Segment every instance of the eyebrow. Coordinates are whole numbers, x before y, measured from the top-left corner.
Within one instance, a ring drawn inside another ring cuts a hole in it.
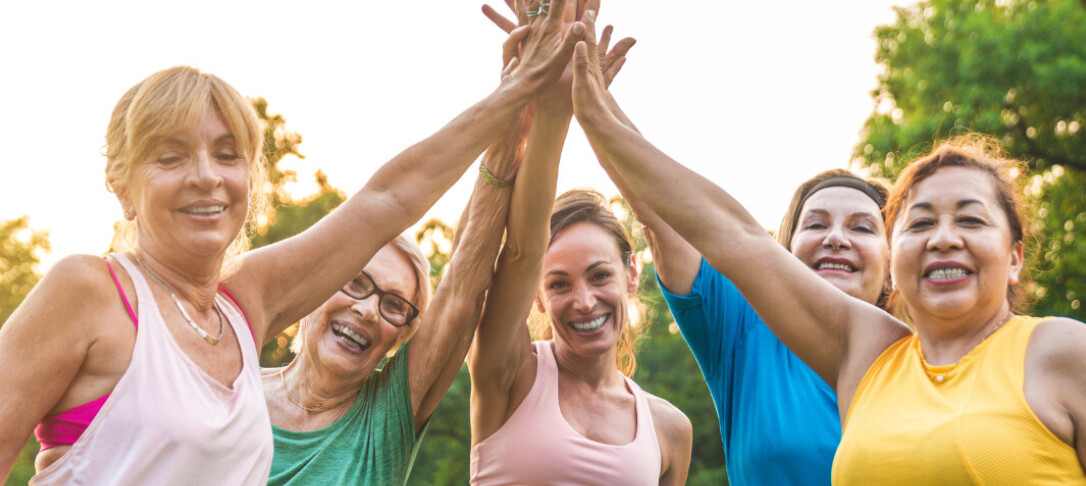
[[[871,211],[856,211],[847,215],[848,219],[859,217],[868,217],[877,219],[881,219],[881,216],[878,216],[878,213]],[[830,212],[824,209],[816,209],[818,208],[806,211],[801,214],[801,219],[812,213],[817,213],[822,216],[829,216]]]
[[[956,202],[955,209],[959,210],[968,205],[977,204],[984,206],[984,204],[981,200],[973,199],[964,199]],[[917,209],[922,209],[930,211],[934,211],[934,204],[927,202],[917,202],[909,207],[910,210]]]
[[[607,260],[600,260],[586,267],[586,271],[590,271],[601,265],[607,264],[611,262]],[[558,275],[564,276],[568,276],[570,274],[563,270],[553,270],[546,273],[545,276]]]

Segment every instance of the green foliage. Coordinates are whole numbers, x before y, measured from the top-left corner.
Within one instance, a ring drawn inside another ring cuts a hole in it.
[[[1086,269],[1081,244],[1086,235],[1086,221],[1076,220],[1082,212],[1086,165],[1086,80],[1086,9],[1083,2],[1068,0],[929,0],[907,7],[896,7],[897,21],[876,30],[878,46],[876,61],[884,67],[874,96],[877,108],[865,125],[863,139],[854,150],[854,161],[877,175],[894,178],[909,160],[927,151],[939,140],[976,130],[1001,140],[1010,155],[1027,162],[1027,173],[1021,178],[1035,200],[1034,225],[1042,252],[1036,276],[1037,315],[1057,314],[1086,319],[1086,314],[1075,301],[1082,298]]]
[[[40,278],[36,268],[40,261],[41,253],[50,249],[47,233],[30,229],[27,215],[17,219],[0,222],[0,327],[23,300]]]
[[[314,175],[319,187],[318,192],[301,200],[295,200],[285,191],[285,184],[296,180],[296,174],[292,171],[282,170],[277,164],[289,154],[304,159],[298,148],[303,139],[299,134],[285,130],[285,118],[280,114],[269,115],[267,101],[258,97],[252,103],[264,125],[262,152],[267,166],[268,184],[258,189],[267,191],[271,205],[271,214],[259,215],[255,230],[250,245],[255,249],[288,238],[305,230],[344,201],[346,197],[340,190],[332,186],[323,172],[318,170]],[[291,327],[265,344],[261,351],[261,365],[268,367],[281,366],[291,361],[295,355],[288,348],[297,329],[296,325]]]

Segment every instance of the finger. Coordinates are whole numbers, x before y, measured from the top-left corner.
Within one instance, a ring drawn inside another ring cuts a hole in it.
[[[626,57],[620,57],[615,59],[608,65],[603,74],[605,83],[605,87],[609,87],[626,62]]]
[[[549,2],[550,4],[547,14],[547,20],[553,20],[559,26],[564,19],[565,11],[567,0],[543,0]]]
[[[590,64],[588,61],[588,48],[585,42],[581,41],[576,43],[574,55],[574,84],[575,86],[586,81],[590,75],[588,71]]]
[[[585,25],[587,36],[586,41],[592,43],[589,46],[590,50],[594,46],[596,41],[595,30],[595,23],[597,12],[593,10],[587,10],[583,16],[581,22]]]
[[[586,0],[585,2],[584,11],[592,10],[598,13],[600,6],[600,0]]]
[[[615,57],[624,57],[636,43],[636,39],[628,37],[617,42],[610,52],[606,53],[608,58]]]
[[[503,43],[503,64],[507,64],[518,55],[520,43],[526,38],[529,31],[528,26],[521,26],[513,30]]]
[[[518,25],[527,25],[529,19],[527,15],[528,8],[527,5],[526,0],[513,0],[514,4],[513,8],[516,13],[518,20]],[[506,0],[507,2],[510,0]]]
[[[518,11],[515,4],[515,0],[505,0],[505,3],[514,14],[517,14]]]
[[[516,68],[519,64],[519,58],[514,56],[509,61],[506,65],[502,72],[501,76],[503,78],[511,74]]]
[[[571,57],[577,44],[584,41],[584,36],[585,32],[583,24],[579,22],[574,22],[569,28],[565,36],[563,36],[562,43],[558,51],[548,62],[550,68],[555,69],[559,72],[563,71],[569,63]]]
[[[598,51],[601,57],[601,60],[603,60],[603,56],[607,53],[613,30],[613,26],[609,25],[604,28],[604,29],[600,37],[600,39],[597,45],[598,47]]]
[[[517,25],[499,13],[494,9],[488,5],[484,4],[482,7],[483,14],[506,33],[510,33]]]
[[[579,21],[582,17],[586,9],[587,1],[585,0],[577,0],[576,13],[575,19]]]

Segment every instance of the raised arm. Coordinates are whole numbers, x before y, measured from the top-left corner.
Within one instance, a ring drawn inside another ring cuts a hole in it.
[[[510,64],[498,88],[488,96],[458,116],[436,133],[402,152],[378,170],[364,187],[341,206],[302,234],[243,256],[239,270],[225,282],[246,308],[255,327],[267,324],[259,338],[266,339],[312,310],[351,277],[352,269],[360,268],[384,244],[417,220],[459,177],[468,165],[508,127],[516,114],[541,88],[554,82],[568,63],[573,44],[584,30],[580,24],[565,26],[558,17],[538,16],[531,23],[519,57]],[[566,0],[553,0],[552,4],[558,8]]]
[[[468,350],[481,314],[486,291],[490,285],[507,217],[512,186],[507,183],[513,180],[523,156],[523,149],[534,106],[530,105],[523,109],[499,141],[487,150],[481,163],[489,173],[479,175],[471,198],[458,225],[452,252],[452,259],[429,307],[422,327],[411,340],[408,367],[413,409],[415,413],[416,433],[419,433],[440,402],[455,378]],[[506,45],[506,52],[511,53],[519,39],[514,35]]]
[[[731,279],[782,341],[838,391],[842,410],[846,409],[852,391],[874,358],[892,342],[907,334],[906,327],[878,309],[848,296],[812,273],[776,243],[742,206],[717,186],[671,159],[622,122],[610,107],[611,101],[595,63],[589,61],[586,44],[577,46],[573,95],[576,114],[591,143],[620,173],[624,185],[706,258],[712,266]]]
[[[535,379],[535,360],[530,349],[530,336],[526,321],[538,289],[540,267],[550,239],[549,219],[555,196],[559,160],[573,112],[569,84],[558,83],[539,96],[535,118],[529,133],[525,158],[514,189],[510,210],[506,243],[500,255],[498,268],[469,358],[473,386],[472,399],[472,443],[476,444],[500,428],[526,395]],[[621,51],[618,45],[608,65],[617,73],[625,59],[625,53],[633,43],[632,39],[623,41]]]

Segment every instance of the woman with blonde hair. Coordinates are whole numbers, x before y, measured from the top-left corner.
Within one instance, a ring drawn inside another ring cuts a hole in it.
[[[1014,313],[1015,294],[1023,278],[1025,223],[1007,161],[967,142],[950,142],[908,165],[894,186],[885,209],[892,278],[915,334],[903,323],[877,307],[845,293],[817,275],[773,240],[740,204],[715,185],[666,156],[623,122],[618,106],[608,92],[589,45],[577,45],[573,94],[575,114],[594,147],[602,152],[624,184],[735,285],[778,338],[835,390],[844,429],[831,474],[834,484],[1086,484],[1086,329],[1081,322],[1061,317],[1035,318]]]
[[[17,455],[34,429],[44,447],[36,459],[36,485],[82,482],[166,484],[265,484],[272,458],[272,438],[261,386],[257,352],[259,345],[314,309],[351,279],[386,243],[419,218],[511,121],[536,92],[558,79],[583,28],[579,23],[565,31],[538,18],[528,30],[520,58],[509,65],[495,91],[427,139],[405,150],[378,170],[367,184],[335,211],[298,236],[235,257],[245,238],[242,231],[254,211],[253,199],[262,183],[261,126],[249,102],[221,79],[186,66],[164,70],[136,84],[118,102],[107,131],[107,184],[117,196],[126,219],[135,221],[137,238],[134,250],[102,257],[76,255],[57,262],[0,330],[0,387],[15,399],[0,401],[0,475],[6,477]]]

